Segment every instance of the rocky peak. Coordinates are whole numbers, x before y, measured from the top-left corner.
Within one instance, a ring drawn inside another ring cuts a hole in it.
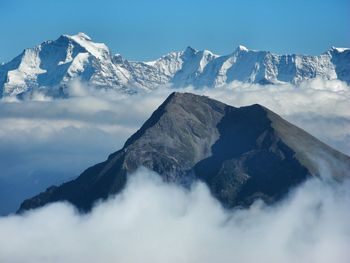
[[[173,92],[136,133],[129,138],[122,149],[110,155],[107,160],[87,169],[76,179],[55,188],[50,189],[22,203],[20,211],[42,206],[47,203],[64,200],[69,201],[83,211],[90,210],[95,201],[120,192],[124,187],[129,174],[135,171],[138,167],[143,166],[158,173],[165,181],[178,183],[187,186],[197,180],[205,181],[213,195],[226,207],[248,206],[258,197],[269,203],[279,200],[291,189],[311,176],[321,176],[317,168],[317,162],[322,162],[323,167],[329,167],[329,173],[340,179],[350,168],[350,158],[334,150],[299,128],[284,120],[276,114],[257,104],[236,108],[204,96],[200,96],[189,93],[181,93]]]

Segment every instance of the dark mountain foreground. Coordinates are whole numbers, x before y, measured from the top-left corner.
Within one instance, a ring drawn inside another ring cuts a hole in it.
[[[303,130],[293,125],[266,108],[257,104],[245,107],[236,108],[206,97],[187,93],[172,93],[135,134],[128,139],[122,149],[110,155],[107,160],[89,168],[74,180],[58,186],[53,186],[34,197],[26,200],[21,204],[19,212],[39,207],[52,202],[61,201],[68,201],[84,212],[89,211],[97,200],[106,198],[121,191],[125,185],[129,174],[135,171],[138,167],[143,166],[158,173],[165,181],[178,183],[187,186],[197,179],[204,181],[210,189],[212,193],[225,207],[248,206],[258,197],[269,203],[278,200],[292,188],[311,176],[327,176],[340,180],[350,169],[350,158],[323,143]]]

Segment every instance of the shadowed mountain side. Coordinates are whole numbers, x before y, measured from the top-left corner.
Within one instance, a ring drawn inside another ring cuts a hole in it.
[[[198,163],[195,167],[195,172],[201,179],[207,183],[215,196],[225,205],[231,207],[238,205],[248,206],[257,198],[261,198],[268,202],[276,200],[284,194],[292,187],[303,181],[310,174],[307,168],[302,165],[294,156],[295,152],[282,142],[272,127],[270,119],[268,119],[266,110],[261,105],[253,105],[248,107],[243,107],[239,109],[227,108],[227,112],[217,127],[220,134],[220,138],[212,147],[212,155]]]
[[[186,186],[199,179],[206,183],[215,197],[226,207],[248,206],[258,197],[269,203],[278,200],[293,187],[312,175],[316,176],[321,173],[318,169],[320,160],[335,177],[341,177],[350,166],[350,158],[332,149],[304,131],[284,120],[274,113],[259,105],[236,108],[208,98],[188,93],[172,93],[135,134],[128,139],[122,149],[110,155],[106,161],[89,168],[76,179],[57,187],[50,187],[44,192],[23,202],[19,211],[35,208],[52,202],[65,200],[73,204],[82,211],[89,211],[97,200],[106,198],[121,191],[125,185],[128,175],[142,165],[158,173],[166,181],[179,183]]]

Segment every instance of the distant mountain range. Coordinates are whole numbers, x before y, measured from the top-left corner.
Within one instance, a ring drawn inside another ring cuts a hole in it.
[[[19,212],[39,207],[55,201],[69,201],[82,211],[89,211],[97,200],[106,199],[111,195],[119,193],[124,187],[130,174],[139,167],[143,166],[158,173],[166,182],[174,182],[186,186],[198,180],[205,182],[213,194],[225,207],[248,206],[259,197],[268,203],[278,201],[291,189],[312,176],[320,176],[324,171],[330,177],[340,181],[350,169],[350,158],[326,145],[303,130],[293,125],[266,108],[257,104],[245,107],[236,108],[206,97],[187,93],[172,93],[136,133],[129,138],[122,149],[110,155],[107,160],[89,168],[74,180],[58,186],[53,186],[38,195],[23,202]]]
[[[156,89],[161,86],[181,87],[191,85],[198,88],[203,87],[218,87],[236,80],[244,82],[266,84],[284,82],[297,84],[304,80],[319,77],[326,79],[337,79],[350,83],[350,48],[332,48],[318,56],[298,55],[277,55],[270,52],[250,50],[243,46],[239,46],[232,54],[221,56],[217,55],[207,50],[199,51],[189,47],[183,51],[170,53],[154,61],[144,62],[129,61],[118,54],[113,55],[105,44],[93,42],[86,34],[81,33],[72,36],[63,35],[54,41],[47,41],[33,48],[28,48],[8,63],[0,64],[0,97],[31,95],[35,90],[54,97],[68,97],[67,82],[77,78],[98,88],[114,89],[124,93],[134,93],[144,90],[148,91]]]

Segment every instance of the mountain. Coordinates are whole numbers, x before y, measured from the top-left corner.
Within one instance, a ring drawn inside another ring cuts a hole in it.
[[[96,201],[120,192],[125,185],[129,174],[135,171],[138,167],[143,166],[158,173],[165,181],[178,183],[187,186],[198,179],[206,183],[214,196],[226,207],[248,206],[258,197],[269,203],[278,200],[292,188],[311,176],[318,176],[328,174],[330,178],[342,179],[350,167],[350,158],[326,145],[301,129],[293,125],[266,108],[257,104],[245,107],[236,108],[206,97],[187,93],[172,93],[135,134],[128,139],[122,149],[110,155],[107,160],[89,168],[74,180],[58,186],[53,186],[38,195],[23,202],[19,211],[40,207],[48,203],[66,200],[73,204],[82,211],[89,211]]]
[[[210,87],[218,87],[236,80],[244,82],[265,84],[283,82],[298,84],[303,80],[318,77],[329,79],[337,79],[350,83],[350,49],[344,48],[332,48],[318,56],[296,55],[278,55],[263,51],[250,50],[243,46],[239,46],[232,54],[221,56],[217,55],[207,50],[199,51],[189,47],[183,51],[170,53],[154,61],[144,62],[138,62],[128,61],[119,54],[113,55],[105,44],[93,42],[90,37],[83,33],[71,36],[63,35],[54,41],[47,41],[33,48],[26,49],[18,56],[9,62],[0,65],[0,97],[31,95],[34,91],[39,91],[53,97],[63,97],[68,96],[67,85],[72,79],[78,78],[87,83],[98,88],[115,89],[124,93],[134,93],[144,90],[149,91],[164,85],[175,87],[192,85],[198,88],[205,86]]]

